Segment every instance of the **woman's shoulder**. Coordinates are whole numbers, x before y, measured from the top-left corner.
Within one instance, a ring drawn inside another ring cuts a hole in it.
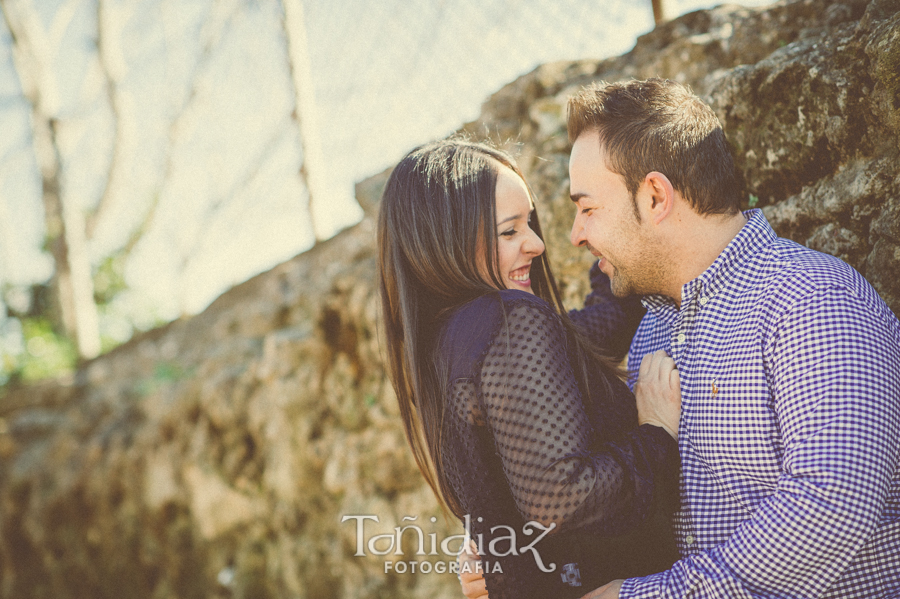
[[[500,332],[500,327],[514,325],[521,321],[536,322],[540,324],[559,320],[559,316],[547,302],[536,296],[520,290],[500,290],[479,296],[453,309],[444,322],[440,339],[440,351],[446,355],[462,357],[477,361],[491,342]]]
[[[452,311],[446,321],[446,328],[470,331],[483,328],[487,324],[499,323],[504,316],[508,318],[513,312],[555,314],[553,308],[544,300],[532,294],[523,291],[506,289],[484,294],[459,306]]]

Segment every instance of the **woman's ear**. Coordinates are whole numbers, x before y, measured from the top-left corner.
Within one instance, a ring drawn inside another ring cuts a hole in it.
[[[662,173],[654,171],[646,175],[644,181],[645,192],[649,194],[649,215],[653,224],[660,224],[673,210],[675,198],[675,193],[674,188],[668,177]]]

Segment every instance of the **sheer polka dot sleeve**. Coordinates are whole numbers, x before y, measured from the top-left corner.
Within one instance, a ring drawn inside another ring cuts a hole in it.
[[[585,297],[584,308],[577,310],[570,310],[569,318],[603,350],[614,359],[622,360],[626,357],[633,337],[641,320],[646,312],[638,296],[630,296],[623,298],[615,297],[611,292],[609,278],[594,263],[590,270],[591,292]]]
[[[517,507],[523,517],[548,525],[554,522],[560,531],[576,526],[587,526],[610,533],[626,529],[647,515],[653,498],[654,471],[670,468],[669,456],[654,427],[633,428],[623,435],[600,444],[592,423],[597,424],[597,416],[589,414],[570,361],[568,339],[560,318],[541,300],[521,294],[516,301],[504,301],[504,315],[488,345],[481,368],[474,382],[485,421],[492,434],[502,466]],[[617,410],[606,410],[612,418]]]

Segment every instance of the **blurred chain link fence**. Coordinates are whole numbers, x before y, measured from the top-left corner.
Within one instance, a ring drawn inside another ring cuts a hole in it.
[[[415,145],[450,132],[477,116],[481,103],[497,89],[544,62],[567,59],[600,58],[629,50],[637,35],[653,27],[651,0],[625,1],[579,0],[386,0],[378,3],[355,0],[338,3],[306,0],[306,10],[310,57],[321,124],[323,150],[332,175],[346,182],[371,175],[399,159],[402,154]]]

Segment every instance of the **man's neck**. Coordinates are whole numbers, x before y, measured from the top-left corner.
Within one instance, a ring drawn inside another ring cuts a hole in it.
[[[677,254],[669,287],[666,292],[675,302],[676,306],[680,309],[682,288],[707,270],[746,224],[747,218],[740,212],[734,215],[726,215],[703,216],[692,214],[687,220],[678,241],[673,248]]]

